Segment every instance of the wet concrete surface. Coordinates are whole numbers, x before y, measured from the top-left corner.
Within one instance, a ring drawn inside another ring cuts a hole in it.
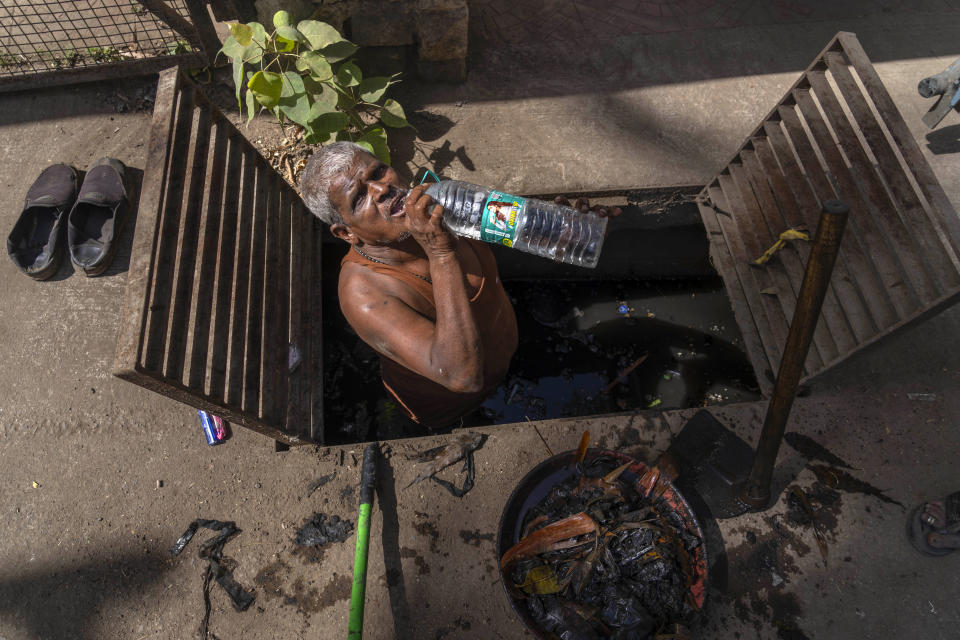
[[[115,267],[103,277],[88,279],[65,264],[54,280],[38,284],[18,274],[8,259],[0,260],[0,487],[0,637],[11,640],[58,638],[194,638],[203,614],[202,575],[206,562],[189,550],[175,559],[166,552],[192,519],[234,520],[242,531],[224,548],[237,580],[257,595],[249,611],[237,613],[218,586],[212,589],[211,629],[221,638],[337,638],[346,633],[354,536],[304,557],[294,540],[298,528],[317,511],[356,523],[359,447],[305,447],[278,454],[264,437],[239,428],[224,446],[206,447],[194,410],[110,377],[133,224],[127,226]],[[435,143],[464,151],[475,170],[453,158],[446,174],[529,193],[697,184],[708,180],[838,28],[856,31],[955,205],[960,204],[960,147],[951,137],[953,114],[930,136],[918,120],[929,105],[915,94],[916,80],[946,67],[956,55],[957,11],[947,1],[920,5],[859,3],[858,13],[790,18],[770,14],[759,24],[743,18],[753,5],[741,1],[725,21],[667,31],[618,33],[610,49],[593,46],[607,26],[576,40],[584,53],[569,71],[536,72],[551,50],[527,39],[522,50],[478,51],[469,82],[459,87],[410,87],[424,109],[454,123]],[[801,487],[811,500],[830,552],[824,563],[811,528],[783,494],[769,511],[716,523],[707,535],[713,556],[706,618],[697,629],[699,638],[954,638],[960,626],[958,556],[922,558],[904,541],[904,516],[913,504],[957,490],[956,453],[960,448],[960,308],[955,307],[842,364],[811,385],[809,396],[797,400],[781,454],[774,484]],[[367,638],[529,638],[511,612],[499,581],[493,545],[502,506],[517,481],[548,454],[574,448],[586,428],[596,443],[652,462],[695,409],[669,412],[639,411],[590,419],[565,419],[478,429],[491,437],[477,453],[477,487],[459,500],[431,481],[405,488],[417,474],[408,456],[444,443],[442,436],[390,443],[372,518],[365,632]],[[135,80],[0,96],[0,227],[11,228],[31,180],[48,164],[62,160],[83,169],[102,155],[113,155],[142,171],[149,111],[122,111],[117,92],[136,96]],[[764,406],[750,403],[712,408],[714,415],[747,442],[756,442]],[[608,52],[629,56],[625,74],[590,75]],[[440,475],[461,482],[457,464]],[[270,126],[258,122],[249,131],[253,138]],[[335,476],[317,488],[317,477]]]

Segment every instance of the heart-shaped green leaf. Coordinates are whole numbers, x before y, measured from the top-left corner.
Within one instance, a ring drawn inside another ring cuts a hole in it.
[[[297,72],[289,71],[282,74],[282,86],[281,95],[278,105],[279,111],[292,121],[303,126],[309,119],[311,105],[307,95],[302,77]]]
[[[240,46],[245,47],[251,44],[254,33],[253,29],[250,25],[239,23],[230,23],[229,28],[232,36]]]
[[[324,144],[331,140],[333,136],[332,132],[322,131],[314,131],[308,124],[305,128],[304,142],[308,144]]]
[[[336,73],[337,81],[340,85],[347,87],[359,85],[362,80],[362,73],[359,67],[355,64],[351,62],[347,62],[340,66]]]
[[[357,51],[359,47],[351,42],[346,40],[342,40],[322,48],[320,52],[325,56],[330,63],[335,63],[347,59]]]
[[[299,42],[304,40],[303,35],[295,28],[291,26],[281,26],[276,28],[276,34],[278,39],[284,39],[293,42]]]
[[[233,78],[236,90],[236,95],[238,102],[238,108],[242,109],[241,96],[243,85],[243,81],[244,65],[242,59],[238,57],[233,59]]]
[[[248,81],[247,86],[262,106],[271,109],[277,105],[281,95],[282,89],[282,81],[280,75],[272,72],[258,71]]]
[[[289,12],[283,10],[279,10],[274,14],[273,19],[273,23],[276,28],[287,26],[291,24],[290,16]]]
[[[291,52],[296,48],[297,42],[277,35],[274,39],[277,53],[287,53]]]
[[[282,87],[280,95],[281,99],[305,95],[305,86],[302,77],[297,73],[292,71],[288,71],[281,74]]]
[[[334,132],[342,130],[347,126],[348,120],[347,114],[337,111],[324,113],[309,121],[311,128],[315,131],[321,131]]]
[[[247,125],[252,121],[256,113],[257,108],[255,99],[254,95],[250,90],[246,94],[246,105],[248,114]]]
[[[264,26],[257,22],[251,22],[247,24],[253,29],[253,34],[252,39],[253,43],[257,44],[264,48],[266,48],[268,37],[267,32]]]
[[[342,36],[335,28],[328,24],[320,21],[312,20],[303,20],[297,26],[297,30],[305,37],[309,44],[311,49],[318,50],[343,40]]]
[[[358,145],[366,150],[371,154],[376,155],[373,145],[367,141],[361,139],[355,141]]]
[[[231,60],[242,57],[245,47],[238,42],[235,37],[231,35],[226,38],[223,45],[217,54],[223,54]]]
[[[358,91],[362,100],[369,103],[374,103],[382,98],[390,83],[390,79],[386,77],[374,77],[363,79],[358,86]]]
[[[387,136],[384,128],[374,128],[365,133],[358,142],[364,141],[370,144],[373,155],[388,165],[390,164],[390,153],[387,144]]]
[[[281,98],[279,106],[280,111],[288,118],[299,125],[304,126],[309,122],[311,110],[311,106],[307,95],[304,93],[298,96],[294,96],[289,98]]]
[[[314,79],[320,82],[326,81],[333,77],[333,73],[329,63],[322,55],[314,51],[308,51],[299,57],[296,62],[296,68],[301,71],[309,72]]]
[[[409,126],[402,107],[399,103],[389,98],[384,104],[383,109],[380,114],[380,118],[383,123],[389,127],[400,128]]]
[[[305,89],[312,99],[313,103],[317,110],[317,114],[333,111],[337,108],[338,96],[336,91],[327,85],[320,83],[313,84],[311,77],[306,77],[304,80]]]

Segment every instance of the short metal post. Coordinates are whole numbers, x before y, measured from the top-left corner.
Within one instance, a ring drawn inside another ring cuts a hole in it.
[[[772,473],[796,392],[842,239],[849,209],[846,204],[838,200],[829,200],[824,203],[784,350],[772,396],[768,408],[749,477],[740,490],[738,498],[755,510],[766,509],[770,500]]]

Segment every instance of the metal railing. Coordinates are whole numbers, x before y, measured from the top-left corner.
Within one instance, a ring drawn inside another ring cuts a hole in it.
[[[220,45],[205,5],[197,0],[0,0],[0,91],[24,89],[88,80],[99,80],[147,73],[177,65],[202,66],[215,54]]]

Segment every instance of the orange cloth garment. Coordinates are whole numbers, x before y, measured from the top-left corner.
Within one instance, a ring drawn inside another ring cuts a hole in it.
[[[479,406],[482,401],[496,386],[506,373],[517,344],[518,336],[516,318],[510,301],[499,280],[496,262],[489,247],[478,241],[462,239],[476,255],[480,266],[481,285],[470,302],[483,348],[484,360],[484,388],[478,393],[456,393],[384,356],[380,356],[383,382],[387,390],[414,421],[432,428],[448,426],[465,414]],[[398,279],[424,297],[433,309],[432,319],[437,318],[432,284],[425,281],[398,267],[372,262],[352,250],[347,252],[341,264],[352,262],[379,273]]]

